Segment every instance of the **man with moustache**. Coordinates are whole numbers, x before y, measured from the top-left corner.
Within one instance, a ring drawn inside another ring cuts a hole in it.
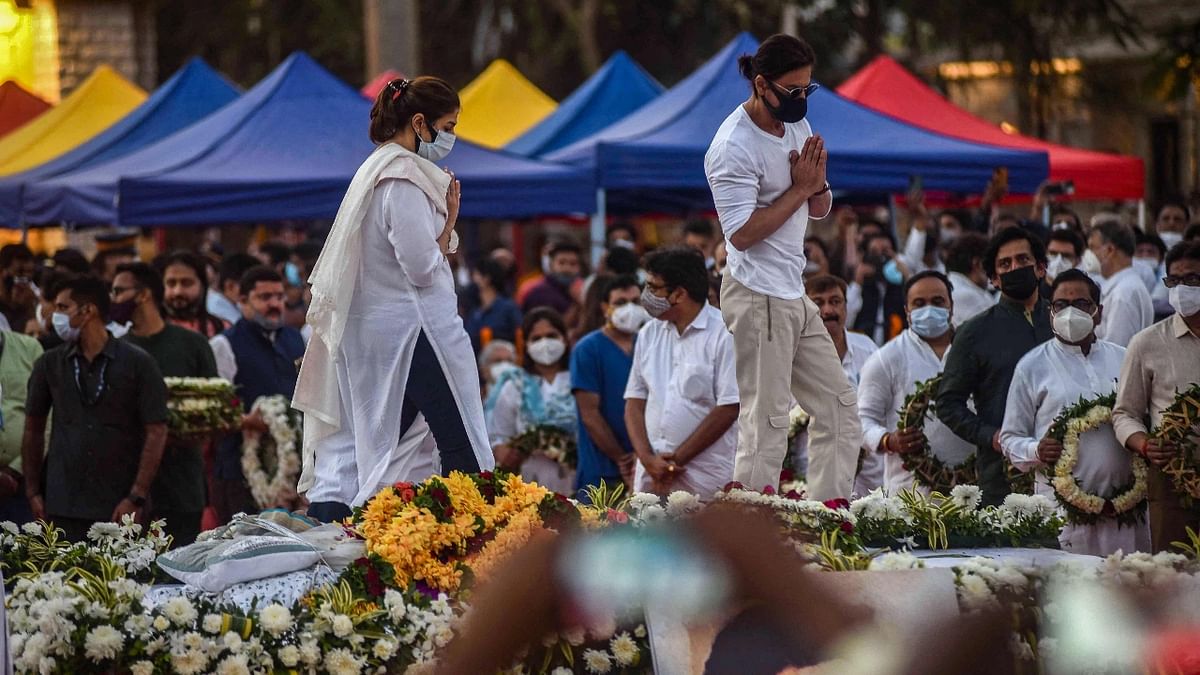
[[[229,327],[229,323],[207,313],[207,270],[202,257],[187,251],[177,251],[162,259],[156,266],[163,279],[165,316],[169,323],[200,333],[207,338],[212,338]]]
[[[293,396],[298,373],[298,360],[302,358],[306,345],[300,331],[284,325],[283,317],[286,292],[283,277],[270,267],[258,266],[246,272],[240,283],[242,319],[225,332],[212,338],[210,342],[220,376],[233,382],[237,387],[247,414],[257,398],[274,395]],[[236,512],[259,512],[241,470],[241,435],[232,435],[218,445],[213,490],[214,506],[221,522],[227,522]],[[267,429],[262,421],[251,415],[243,427],[265,433]]]

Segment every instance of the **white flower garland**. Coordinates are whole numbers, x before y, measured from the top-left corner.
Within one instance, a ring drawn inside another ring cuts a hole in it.
[[[1085,415],[1068,420],[1061,456],[1055,465],[1052,483],[1058,497],[1068,506],[1088,514],[1103,517],[1115,517],[1139,507],[1147,498],[1147,485],[1148,465],[1144,459],[1135,455],[1131,455],[1132,487],[1108,500],[1098,495],[1085,492],[1079,485],[1073,473],[1078,463],[1080,448],[1080,437],[1085,433],[1111,422],[1112,412],[1110,407],[1097,405],[1090,408]],[[1111,501],[1114,513],[1110,516],[1104,516],[1103,511],[1107,501]]]
[[[244,434],[241,461],[244,476],[257,503],[263,508],[269,508],[284,492],[295,488],[300,468],[301,460],[298,448],[299,426],[290,411],[290,400],[282,395],[257,398],[250,412],[258,411],[269,429],[270,438],[274,445],[277,463],[274,475],[268,476],[260,460],[259,452],[263,435],[255,433]]]

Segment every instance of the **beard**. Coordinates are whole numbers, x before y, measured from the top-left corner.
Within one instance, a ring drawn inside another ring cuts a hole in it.
[[[178,298],[165,302],[166,313],[170,318],[185,320],[193,320],[199,318],[201,311],[201,304],[199,300],[194,301]]]

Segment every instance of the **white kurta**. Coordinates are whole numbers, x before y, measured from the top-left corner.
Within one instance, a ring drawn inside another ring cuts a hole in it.
[[[481,470],[495,466],[485,426],[474,353],[458,313],[453,273],[436,240],[444,224],[426,194],[409,181],[391,179],[382,181],[375,190],[361,229],[362,247],[360,268],[345,273],[358,275],[336,364],[342,408],[341,425],[337,432],[320,440],[315,453],[334,456],[318,462],[314,485],[307,495],[311,501],[327,500],[359,505],[375,493],[392,466],[412,464],[394,456],[399,450],[424,451],[428,444],[415,443],[399,446],[401,413],[414,347],[423,330],[438,358],[438,363],[420,364],[421,369],[440,367],[449,385]],[[369,449],[370,455],[391,458],[369,469],[366,480],[354,480],[355,493],[338,477],[350,472],[327,473],[332,468],[356,462],[356,447]]]
[[[1113,393],[1125,353],[1123,346],[1097,340],[1086,357],[1079,348],[1052,338],[1025,355],[1017,365],[1007,399],[1000,441],[1004,454],[1014,466],[1025,471],[1043,468],[1037,454],[1037,446],[1061,411],[1079,401]],[[1081,488],[1092,494],[1103,494],[1128,483],[1130,476],[1130,454],[1118,441],[1109,424],[1081,435],[1079,460],[1075,473]],[[1060,536],[1060,545],[1070,552],[1104,556],[1117,551],[1150,550],[1150,534],[1147,522],[1131,527],[1118,527],[1116,520],[1105,520],[1090,526],[1066,525]],[[1041,494],[1053,495],[1053,489],[1040,471],[1034,489]]]
[[[951,272],[947,273],[953,287],[952,296],[954,310],[952,318],[953,325],[957,327],[996,304],[998,298],[986,289],[978,286],[968,277],[958,272]]]
[[[726,329],[719,310],[706,303],[693,321],[680,335],[674,324],[664,321],[651,321],[642,328],[637,337],[631,370],[624,398],[645,400],[645,427],[652,449],[657,454],[673,452],[694,433],[699,424],[718,406],[735,404],[740,401],[735,370],[735,353],[732,335]],[[739,425],[735,423],[711,445],[693,457],[673,483],[672,490],[684,490],[707,500],[732,480]],[[634,480],[635,490],[650,491],[653,481],[638,460]]]
[[[506,442],[528,430],[534,423],[523,415],[521,390],[517,380],[508,380],[499,392],[487,420],[490,444],[494,447]],[[564,495],[573,494],[575,474],[555,461],[540,455],[527,457],[522,464],[520,473],[523,479],[534,482],[548,489]],[[564,370],[557,374],[551,383],[539,377],[542,400],[571,394],[569,371]]]
[[[846,331],[847,351],[842,360],[843,370],[852,386],[857,390],[860,384],[862,370],[872,355],[879,351],[878,345],[867,335]],[[855,478],[853,493],[859,496],[864,496],[873,490],[883,485],[885,469],[881,456],[868,451],[864,456],[861,468]]]
[[[940,360],[926,341],[908,328],[883,347],[866,364],[859,387],[859,413],[866,447],[877,450],[884,434],[897,431],[900,410],[906,397],[914,391],[916,383],[926,381],[941,374],[950,351],[949,346]],[[975,453],[974,446],[961,439],[934,416],[925,421],[924,432],[935,455],[944,462],[953,466],[960,464]],[[890,453],[883,455],[885,489],[892,494],[912,486],[914,481],[911,472],[905,470],[900,456]]]
[[[1153,323],[1154,317],[1153,303],[1139,270],[1131,266],[1118,272],[1101,283],[1103,312],[1102,320],[1096,331],[1096,336],[1100,339],[1126,348],[1133,336]]]

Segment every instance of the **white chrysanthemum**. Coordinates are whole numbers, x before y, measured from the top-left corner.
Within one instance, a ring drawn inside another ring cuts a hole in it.
[[[331,624],[334,635],[340,638],[345,638],[354,632],[354,626],[352,621],[347,615],[339,614],[333,618]]]
[[[647,631],[644,624],[639,624],[637,628],[634,631],[634,636],[640,639],[647,637]]]
[[[154,669],[154,664],[150,661],[143,660],[133,663],[130,667],[130,671],[131,675],[153,675]]]
[[[573,671],[569,668],[565,667],[558,667],[553,670],[550,675],[573,675]]]
[[[656,504],[645,508],[641,512],[641,517],[646,524],[656,524],[664,522],[667,518],[667,511],[661,506]]]
[[[292,627],[293,620],[289,610],[281,604],[273,603],[262,609],[259,615],[259,622],[263,629],[274,637],[278,637],[287,631]]]
[[[395,641],[388,638],[381,638],[375,642],[372,648],[372,654],[378,659],[382,661],[388,661],[395,653],[398,646]]]
[[[225,657],[218,665],[216,671],[217,675],[249,675],[250,671],[247,656],[244,654],[236,654]]]
[[[160,615],[155,617],[152,624],[154,629],[159,631],[163,631],[167,630],[170,626],[170,621],[164,616]]]
[[[4,521],[0,523],[0,529],[9,534],[14,536],[20,534],[20,528],[14,522],[10,521]]]
[[[392,589],[387,589],[384,598],[384,604],[388,612],[390,617],[394,622],[399,623],[403,620],[407,612],[407,605],[402,594]]]
[[[978,508],[982,498],[981,489],[975,485],[956,485],[951,489],[950,496],[952,503],[966,510],[972,511]]]
[[[88,632],[85,638],[85,653],[88,658],[95,662],[116,658],[124,643],[124,636],[114,627],[105,624],[95,627]]]
[[[86,535],[89,540],[97,542],[103,541],[107,539],[119,538],[121,534],[121,528],[117,523],[109,522],[96,522],[89,527]]]
[[[42,534],[42,527],[36,522],[29,522],[21,525],[21,531],[26,534],[32,536],[36,536]]]
[[[171,652],[171,662],[172,666],[179,675],[197,675],[202,672],[207,668],[209,659],[204,653],[193,650]]]
[[[231,631],[225,633],[222,639],[222,642],[226,649],[232,652],[240,651],[243,644],[243,640],[240,635]]]
[[[643,509],[652,506],[657,506],[660,502],[660,498],[654,494],[642,492],[637,492],[630,498],[630,506],[636,510]]]
[[[697,510],[701,508],[702,504],[698,496],[688,492],[682,491],[674,491],[667,498],[667,512],[671,515],[677,517]]]
[[[631,666],[636,663],[640,655],[640,651],[636,643],[630,635],[626,632],[622,632],[611,640],[609,645],[615,661],[618,666]]]
[[[332,675],[358,675],[361,671],[363,664],[361,660],[356,658],[348,649],[332,649],[326,654],[323,665],[328,672]]]
[[[918,569],[923,567],[923,563],[911,553],[907,552],[894,552],[890,553],[886,553],[874,559],[870,562],[869,569],[872,571],[888,571]]]
[[[208,614],[203,618],[202,627],[204,631],[211,634],[215,634],[220,632],[222,624],[222,620],[221,616],[214,614]]]
[[[605,652],[592,649],[587,649],[583,654],[585,665],[588,671],[600,675],[610,672],[612,668],[612,658]]]
[[[278,655],[280,663],[286,667],[290,668],[295,666],[299,663],[301,656],[300,650],[295,645],[286,645],[279,650]]]
[[[194,606],[188,598],[181,596],[169,599],[162,607],[162,614],[177,626],[184,626],[196,620],[198,613]]]
[[[301,643],[300,650],[300,655],[305,664],[310,666],[314,666],[319,662],[321,653],[319,645],[315,642],[310,642],[306,641]]]
[[[563,634],[565,640],[572,646],[577,646],[582,645],[586,638],[586,631],[581,627],[565,630]]]

